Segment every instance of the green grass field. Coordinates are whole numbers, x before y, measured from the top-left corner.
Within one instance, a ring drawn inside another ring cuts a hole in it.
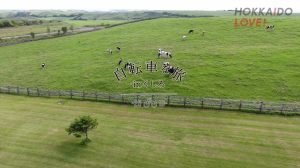
[[[104,92],[118,92],[122,93],[133,92],[165,92],[204,97],[243,99],[251,99],[271,101],[300,101],[300,73],[300,59],[299,55],[300,49],[300,29],[298,25],[300,17],[280,18],[268,18],[268,22],[276,25],[276,31],[268,32],[263,28],[234,28],[234,18],[228,17],[214,17],[216,18],[174,19],[159,19],[131,24],[79,35],[27,43],[0,48],[0,85],[9,85],[29,87],[38,87],[58,89],[96,90]],[[164,59],[157,59],[157,48],[162,48],[173,53],[173,59],[169,60],[172,65],[182,67],[187,73],[186,77],[183,82],[176,82],[162,74],[160,70]],[[144,72],[140,75],[129,75],[125,81],[117,82],[113,73],[117,67],[117,62],[122,57],[124,62],[129,61],[142,66]],[[134,89],[131,84],[135,80],[164,80],[166,85],[164,89],[154,88]],[[152,60],[159,64],[159,72],[151,73],[145,71],[146,63]],[[118,45],[123,51],[119,54],[115,53],[111,56],[106,53],[107,48],[114,48]],[[186,34],[189,29],[195,29],[195,33],[189,36],[185,42],[181,40],[182,35]],[[40,65],[44,62],[48,65],[46,70],[41,70]],[[207,32],[203,38],[202,31]]]
[[[174,108],[154,109],[147,109],[135,108],[130,106],[91,102],[66,100],[64,104],[59,104],[60,99],[33,98],[0,94],[0,129],[0,168],[13,168],[17,167],[28,168],[54,167],[67,168],[87,167],[91,168],[108,167],[133,167],[140,168],[155,167],[174,168],[178,167],[197,168],[223,167],[272,168],[288,168],[300,166],[300,117],[289,117],[204,110]],[[91,143],[86,147],[79,145],[80,140],[66,134],[65,129],[73,119],[81,115],[90,115],[98,120],[100,126],[90,133]]]
[[[125,22],[127,21],[125,20],[65,20],[63,21],[72,25],[74,25],[74,27],[78,27],[93,26],[94,26],[111,25],[120,23]]]
[[[49,26],[51,31],[56,31],[61,29],[61,27],[66,26],[70,26],[66,23],[62,22],[54,22],[56,23],[43,24],[39,25],[23,26],[14,27],[8,28],[1,28],[0,31],[0,37],[16,36],[21,35],[30,34],[30,32],[41,33],[47,33],[47,27]]]
[[[41,33],[47,33],[47,27],[49,27],[51,32],[58,31],[56,30],[61,30],[62,27],[66,26],[69,28],[72,24],[74,28],[74,29],[82,27],[91,26],[103,26],[115,24],[124,22],[125,21],[115,20],[64,20],[61,22],[56,22],[38,25],[25,26],[21,26],[8,28],[4,28],[0,29],[0,37],[15,36],[21,35],[30,34],[30,32]]]

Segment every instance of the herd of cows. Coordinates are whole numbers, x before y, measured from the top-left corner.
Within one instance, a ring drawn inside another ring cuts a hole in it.
[[[160,58],[168,59],[172,58],[172,53],[170,51],[166,51],[160,48],[159,50],[158,48],[158,53],[157,57]],[[174,69],[173,68],[170,64],[169,62],[164,62],[164,68],[168,69],[165,71],[172,73]],[[275,29],[275,25],[268,25],[264,28],[267,30],[273,30]],[[110,55],[114,54],[112,48],[108,48],[110,49],[107,49],[107,53]],[[128,62],[125,64],[125,68],[130,68],[131,65],[132,67],[132,63]],[[116,50],[119,54],[121,51],[121,47],[116,47]],[[183,35],[182,38],[182,40],[186,40],[188,37],[188,35]],[[41,66],[42,69],[46,68],[46,63],[42,63]],[[121,58],[118,63],[119,67],[123,62],[123,59]],[[190,34],[194,33],[195,30],[191,29],[188,32],[188,34]],[[202,34],[203,37],[205,35],[205,31],[203,31]]]
[[[157,58],[171,59],[173,57],[171,52],[170,51],[166,51],[160,48],[159,50],[158,48]],[[178,68],[173,67],[169,62],[164,62],[163,65],[163,71],[166,73],[170,74],[174,74]],[[124,65],[124,69],[127,70],[133,69],[132,68],[136,65],[135,64],[130,62],[126,62]],[[113,55],[113,50],[112,48],[108,48],[106,51],[109,55]],[[121,66],[123,64],[123,60],[121,57],[118,62],[118,66]],[[119,53],[121,52],[121,47],[116,47],[116,52]],[[194,33],[194,30],[192,29],[188,31],[188,34],[190,34]],[[185,36],[182,36],[182,40],[185,40],[187,37],[187,35],[183,35]],[[205,34],[204,30],[202,34],[204,37],[204,32]]]

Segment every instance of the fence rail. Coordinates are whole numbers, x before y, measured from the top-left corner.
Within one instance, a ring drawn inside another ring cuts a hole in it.
[[[207,108],[226,110],[250,111],[262,113],[278,113],[286,115],[296,114],[300,114],[300,104],[296,103],[282,103],[274,102],[252,101],[242,100],[220,99],[204,98],[181,96],[174,95],[146,94],[121,94],[109,93],[91,92],[72,90],[53,90],[37,88],[28,88],[18,87],[6,86],[4,87],[0,87],[0,93],[22,95],[44,97],[55,97],[75,99],[86,100],[103,101],[114,102],[118,103],[131,104],[135,101],[147,100],[149,98],[153,101],[164,101],[167,106],[195,107],[209,109]]]

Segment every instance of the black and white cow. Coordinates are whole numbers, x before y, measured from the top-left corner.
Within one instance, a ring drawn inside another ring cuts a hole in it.
[[[116,47],[117,51],[120,52],[121,50],[121,48],[120,47]]]
[[[158,52],[158,58],[172,58],[172,56],[171,52],[168,52],[161,49],[159,49]]]
[[[112,55],[113,53],[112,49],[110,48],[108,49],[107,50],[108,54]]]
[[[123,61],[121,57],[118,63],[119,67],[121,65]]]
[[[163,66],[164,73],[171,74],[175,73],[176,69],[172,66],[171,65],[169,62],[165,62],[164,61]]]
[[[194,32],[194,30],[192,29],[188,31],[189,34]]]
[[[43,70],[46,66],[46,64],[44,63],[43,64],[42,62],[41,67]]]
[[[274,30],[275,29],[275,25],[268,25],[264,28],[266,28],[266,30]]]

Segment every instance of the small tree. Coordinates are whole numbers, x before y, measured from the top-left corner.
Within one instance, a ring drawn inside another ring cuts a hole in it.
[[[62,27],[61,29],[64,35],[65,34],[66,34],[68,29],[66,28],[68,27]]]
[[[36,33],[32,32],[30,34],[33,39],[35,38],[35,34]]]
[[[75,119],[66,130],[70,136],[70,134],[72,134],[76,137],[78,137],[78,138],[84,135],[86,137],[82,140],[82,144],[85,144],[91,141],[90,140],[88,137],[88,132],[93,129],[97,127],[98,125],[98,124],[97,120],[92,118],[89,116],[82,116],[80,117]]]
[[[74,26],[72,24],[69,28],[73,33],[74,27]]]

